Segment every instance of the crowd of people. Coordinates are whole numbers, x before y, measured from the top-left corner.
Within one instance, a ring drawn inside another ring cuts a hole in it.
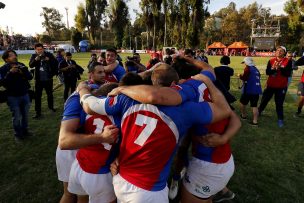
[[[2,56],[5,63],[0,69],[0,85],[5,87],[7,95],[7,103],[12,113],[15,138],[18,142],[30,135],[28,124],[28,114],[32,97],[35,101],[36,120],[42,117],[41,106],[42,90],[46,90],[48,108],[55,113],[53,91],[64,85],[63,99],[65,102],[63,115],[60,128],[56,159],[58,179],[63,182],[64,191],[60,202],[138,202],[164,203],[176,198],[179,191],[182,203],[192,203],[219,202],[224,200],[233,199],[235,195],[227,186],[235,168],[230,142],[241,127],[240,119],[247,119],[246,107],[250,101],[253,113],[251,126],[258,126],[258,119],[263,113],[268,103],[274,95],[279,128],[284,127],[283,105],[288,86],[296,66],[304,65],[304,56],[296,62],[284,46],[277,47],[275,57],[269,60],[266,68],[267,82],[266,88],[262,91],[260,79],[261,75],[252,57],[243,58],[244,72],[238,76],[241,82],[240,117],[235,112],[231,104],[237,100],[230,92],[230,79],[234,74],[233,68],[229,67],[231,57],[223,56],[220,60],[221,66],[213,68],[208,63],[208,58],[204,55],[204,51],[187,49],[182,54],[168,48],[163,56],[158,53],[153,53],[147,65],[143,65],[139,54],[135,53],[123,63],[115,49],[109,49],[99,55],[92,54],[87,66],[88,78],[75,87],[84,69],[73,60],[71,53],[59,50],[56,57],[44,50],[43,45],[38,43],[35,47],[35,53],[31,56],[28,67],[18,61],[16,51],[6,50]],[[300,98],[295,116],[300,116],[304,101],[304,72],[298,90]],[[29,81],[34,78],[35,94],[31,93],[31,89]],[[60,84],[53,88],[53,79],[56,75]],[[173,168],[169,190],[166,184]],[[193,154],[188,154],[191,145]],[[260,104],[258,106],[260,95],[262,95]]]

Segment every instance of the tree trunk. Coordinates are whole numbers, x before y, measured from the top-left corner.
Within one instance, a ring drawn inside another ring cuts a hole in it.
[[[156,19],[153,15],[154,26],[153,24],[153,50],[156,51],[155,46],[155,41],[156,27]]]

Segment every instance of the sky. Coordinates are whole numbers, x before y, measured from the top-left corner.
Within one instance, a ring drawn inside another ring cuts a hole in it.
[[[65,8],[68,8],[69,23],[70,27],[74,25],[74,17],[77,11],[77,7],[80,2],[84,2],[84,0],[0,0],[2,2],[6,5],[5,9],[0,9],[0,28],[6,30],[8,26],[10,34],[11,31],[25,35],[34,35],[37,33],[41,33],[45,30],[42,26],[43,19],[40,15],[42,8],[40,7],[52,7],[57,9],[63,16],[62,20],[65,24],[67,21]],[[231,1],[235,2],[238,9],[247,5],[254,2],[255,0],[215,0],[211,0],[208,7],[211,14],[219,10],[224,7],[228,6]],[[271,13],[279,15],[284,13],[283,9],[284,3],[288,0],[256,0],[257,3],[262,6],[271,8]],[[139,10],[139,0],[130,0],[128,3],[130,15],[132,20],[136,19],[133,10]]]

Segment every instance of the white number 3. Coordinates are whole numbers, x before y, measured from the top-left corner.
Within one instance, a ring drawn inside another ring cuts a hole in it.
[[[135,124],[139,126],[144,126],[142,125],[146,124],[145,128],[143,130],[137,138],[134,143],[138,145],[143,146],[144,144],[150,136],[155,129],[158,121],[157,119],[153,118],[140,114],[138,114],[136,118]]]
[[[102,133],[104,127],[105,121],[103,121],[103,120],[99,118],[95,118],[93,122],[93,125],[97,126],[96,127],[95,131],[94,132],[95,134],[99,134]],[[112,146],[110,144],[106,143],[102,143],[103,146],[104,144],[104,147],[106,150],[110,150]]]

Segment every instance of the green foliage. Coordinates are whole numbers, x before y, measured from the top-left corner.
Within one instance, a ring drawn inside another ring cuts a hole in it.
[[[50,44],[52,41],[53,40],[52,37],[51,37],[48,35],[43,35],[39,36],[39,42],[42,43]]]
[[[111,27],[114,33],[114,43],[115,47],[119,48],[122,47],[122,42],[124,35],[124,30],[126,26],[130,27],[129,22],[129,13],[128,8],[124,0],[111,0],[110,3],[109,15]]]
[[[101,19],[102,21],[104,14],[105,16],[105,10],[107,5],[107,1],[105,0],[86,0],[85,2],[86,20],[83,21],[87,23],[86,27],[87,26],[88,31],[91,44],[96,45],[97,45],[98,42],[101,42],[100,36],[101,28]]]
[[[71,35],[71,41],[73,46],[78,47],[79,43],[83,38],[82,37],[82,33],[77,30],[78,29],[73,29]]]
[[[83,3],[80,3],[77,8],[77,14],[76,14],[74,19],[76,28],[79,32],[83,33],[85,29],[88,24],[86,16],[87,15],[86,12],[85,7]]]
[[[46,30],[51,37],[55,37],[56,39],[56,34],[58,31],[59,30],[65,27],[62,21],[62,16],[57,9],[54,8],[42,7],[42,11],[43,10],[40,14],[40,16],[42,16],[44,20],[42,23],[42,25]]]

